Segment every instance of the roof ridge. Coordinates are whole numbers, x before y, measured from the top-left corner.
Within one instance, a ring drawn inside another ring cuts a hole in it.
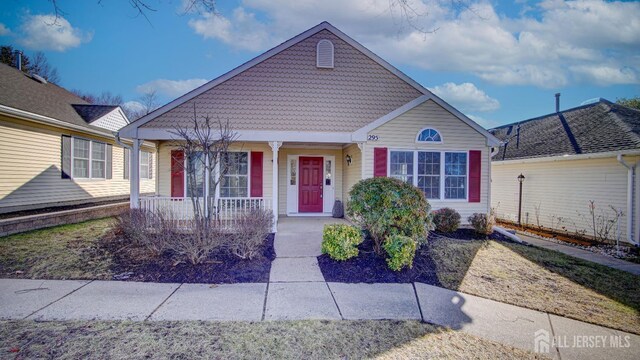
[[[640,144],[640,134],[636,133],[630,126],[626,121],[624,121],[616,111],[613,111],[613,106],[617,106],[622,107],[625,109],[630,109],[636,112],[640,112],[640,110],[638,110],[625,106],[615,103],[608,102],[607,107],[608,105],[609,111],[607,111],[607,115],[612,118],[612,120],[626,131],[626,133],[631,134],[632,137],[634,137],[637,143]]]
[[[494,130],[516,125],[521,124],[532,121],[539,120],[560,114],[565,114],[563,113],[574,111],[596,106],[602,103],[611,103],[609,100],[602,98],[597,102],[591,103],[567,109],[557,112],[550,113],[543,115],[535,117],[514,122],[498,126],[490,129],[490,130]]]

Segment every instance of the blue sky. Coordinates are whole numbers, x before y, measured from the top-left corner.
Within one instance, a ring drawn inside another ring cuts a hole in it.
[[[58,68],[63,87],[95,93],[106,91],[122,95],[127,102],[137,101],[146,90],[155,89],[164,103],[197,86],[226,72],[275,45],[325,20],[339,28],[483,125],[489,127],[546,114],[554,111],[554,93],[562,92],[561,108],[574,107],[589,99],[601,97],[612,100],[640,95],[640,2],[570,1],[487,1],[471,2],[469,8],[452,8],[449,0],[410,0],[416,15],[408,20],[386,0],[263,0],[219,1],[217,15],[198,12],[184,14],[182,0],[146,0],[156,11],[147,12],[149,21],[137,15],[126,0],[98,1],[57,0],[62,12],[56,24],[51,25],[53,7],[49,1],[4,0],[0,5],[0,44],[10,44],[29,53],[44,51],[52,65]]]

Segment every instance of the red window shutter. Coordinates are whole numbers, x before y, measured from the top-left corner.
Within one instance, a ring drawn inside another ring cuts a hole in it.
[[[374,177],[387,177],[387,148],[380,148],[376,147],[374,150]]]
[[[263,152],[251,152],[251,166],[250,197],[263,197]]]
[[[478,150],[470,150],[469,153],[469,202],[480,202],[481,196],[481,172],[482,152]]]
[[[184,152],[181,150],[171,150],[171,197],[184,197],[184,156]]]

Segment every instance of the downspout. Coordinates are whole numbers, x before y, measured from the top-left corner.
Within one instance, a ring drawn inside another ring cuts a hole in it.
[[[121,147],[129,149],[131,152],[132,148],[132,147],[121,142],[119,132],[113,132],[115,139],[116,143],[120,145]]]
[[[491,190],[492,184],[491,186],[492,180],[492,158],[496,155],[498,154],[501,144],[500,145],[496,147],[492,147],[489,155],[488,168],[489,179],[488,180],[488,203],[487,214],[490,214],[491,210]]]
[[[640,162],[640,160],[632,165],[627,163],[623,158],[622,154],[618,154],[617,157],[618,162],[626,168],[628,172],[627,191],[627,241],[630,243],[638,245],[638,244],[634,239],[634,232],[633,232],[635,225],[635,215],[634,211],[635,207],[634,201],[635,175],[635,171],[637,167]]]

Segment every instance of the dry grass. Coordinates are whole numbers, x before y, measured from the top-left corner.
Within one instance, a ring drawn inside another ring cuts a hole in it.
[[[404,358],[444,358],[463,359],[537,358],[534,354],[462,333],[447,330],[415,321],[332,321],[264,322],[260,323],[206,322],[49,322],[14,321],[0,323],[0,352],[5,356],[13,349],[20,358],[48,358],[71,359],[93,358],[132,359],[198,359],[202,358],[233,359],[344,359],[377,358],[393,359]]]
[[[76,224],[66,225],[23,233],[0,238],[0,277],[7,277],[55,279],[111,279],[109,268],[111,263],[110,256],[100,249],[98,242],[103,235],[113,227],[113,219],[107,217],[106,219],[94,220]]]
[[[467,241],[444,239],[432,243],[430,253],[436,264],[439,280],[444,287],[507,303],[552,313],[580,320],[640,334],[640,277],[635,275],[571,257],[557,252],[518,244],[500,243],[493,241]]]

